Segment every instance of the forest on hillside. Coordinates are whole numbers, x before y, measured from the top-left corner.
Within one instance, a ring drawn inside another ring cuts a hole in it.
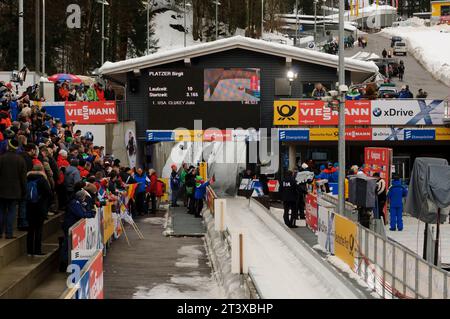
[[[158,51],[158,40],[155,36],[153,19],[154,15],[165,10],[173,10],[182,15],[185,7],[192,12],[192,34],[194,41],[210,41],[215,39],[215,20],[216,0],[149,0],[149,2],[141,0],[107,0],[108,4],[105,8],[105,61],[117,61],[146,54],[147,48],[147,8],[150,13],[150,53]],[[101,0],[46,0],[46,72],[50,74],[58,72],[67,72],[79,74],[89,74],[101,65],[101,50],[102,8]],[[313,0],[218,0],[220,4],[218,14],[220,37],[233,35],[238,28],[244,31],[246,36],[257,38],[261,36],[261,6],[264,1],[264,31],[274,32],[282,26],[276,15],[283,13],[293,13],[297,3],[299,13],[310,14],[314,13]],[[8,70],[17,69],[18,43],[18,0],[0,0],[0,70]],[[25,63],[29,70],[35,70],[40,62],[37,58],[36,52],[42,40],[42,0],[24,0],[24,51]],[[68,8],[74,4],[80,7],[79,28],[69,28],[66,21],[72,18],[72,13]],[[416,0],[413,5],[426,9],[430,1]],[[406,9],[407,0],[397,0],[402,11]],[[337,4],[337,0],[325,0],[326,5]],[[183,25],[177,25],[177,29],[183,32]],[[37,41],[37,31],[39,36]]]

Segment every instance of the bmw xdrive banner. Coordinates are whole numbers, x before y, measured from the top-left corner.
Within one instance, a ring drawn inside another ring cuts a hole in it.
[[[422,125],[443,125],[444,107],[444,100],[401,100],[376,100],[372,101],[372,106],[371,125],[403,125],[407,126]]]

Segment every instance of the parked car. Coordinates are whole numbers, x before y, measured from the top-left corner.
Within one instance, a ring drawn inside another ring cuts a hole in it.
[[[398,36],[393,36],[391,39],[391,48],[393,48],[395,43],[399,41],[403,41],[402,37]]]
[[[401,41],[396,41],[393,48],[393,54],[396,55],[401,54],[405,56],[407,55],[407,47],[405,42]]]
[[[395,84],[389,83],[385,83],[387,84],[381,84],[378,91],[378,97],[381,98],[389,99],[392,98],[398,98],[399,94],[399,93],[396,87],[395,88]]]

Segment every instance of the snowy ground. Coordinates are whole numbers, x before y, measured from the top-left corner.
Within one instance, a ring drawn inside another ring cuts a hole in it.
[[[333,298],[356,298],[353,294],[349,293],[347,288],[333,286],[332,282],[336,282],[336,278],[326,277],[330,274],[319,273],[312,265],[317,265],[318,261],[311,255],[313,252],[297,246],[302,250],[302,259],[292,251],[292,247],[287,246],[275,229],[269,228],[265,222],[249,207],[249,201],[243,198],[227,199],[227,210],[225,222],[230,232],[242,229],[244,234],[244,252],[249,269],[256,283],[264,298],[286,298],[301,299],[318,298],[322,299]]]
[[[384,37],[400,36],[406,40],[409,52],[435,77],[450,87],[450,25],[440,25],[429,27],[424,26],[419,22],[416,23],[411,23],[411,26],[405,26],[389,28],[384,29],[381,33]]]
[[[411,250],[415,252],[420,256],[422,256],[423,250],[424,228],[424,223],[414,218],[408,216],[404,216],[403,220],[404,224],[404,228],[402,232],[396,231],[391,231],[387,230],[387,235],[394,240],[407,247]],[[441,262],[446,264],[450,264],[450,224],[447,223],[440,226],[440,239],[441,247],[440,245]]]
[[[218,285],[213,277],[201,275],[197,269],[199,266],[199,260],[203,255],[202,247],[198,245],[189,245],[178,248],[178,255],[180,256],[175,263],[176,267],[185,269],[184,275],[173,275],[167,283],[159,284],[151,288],[141,286],[136,288],[133,299],[217,299],[226,298],[222,288]]]

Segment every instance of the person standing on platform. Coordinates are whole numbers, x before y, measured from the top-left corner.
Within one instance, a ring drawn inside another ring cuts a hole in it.
[[[387,195],[389,202],[390,210],[389,208],[390,216],[390,230],[393,231],[397,230],[402,232],[403,228],[403,221],[402,217],[403,211],[403,197],[407,197],[407,190],[401,183],[400,177],[396,175],[393,179],[392,186],[390,187]]]
[[[298,189],[296,180],[294,178],[292,171],[287,171],[284,178],[280,184],[280,188],[281,198],[283,202],[284,212],[283,218],[286,225],[290,228],[298,228],[295,224],[297,217],[297,201],[299,196],[298,193]]]

